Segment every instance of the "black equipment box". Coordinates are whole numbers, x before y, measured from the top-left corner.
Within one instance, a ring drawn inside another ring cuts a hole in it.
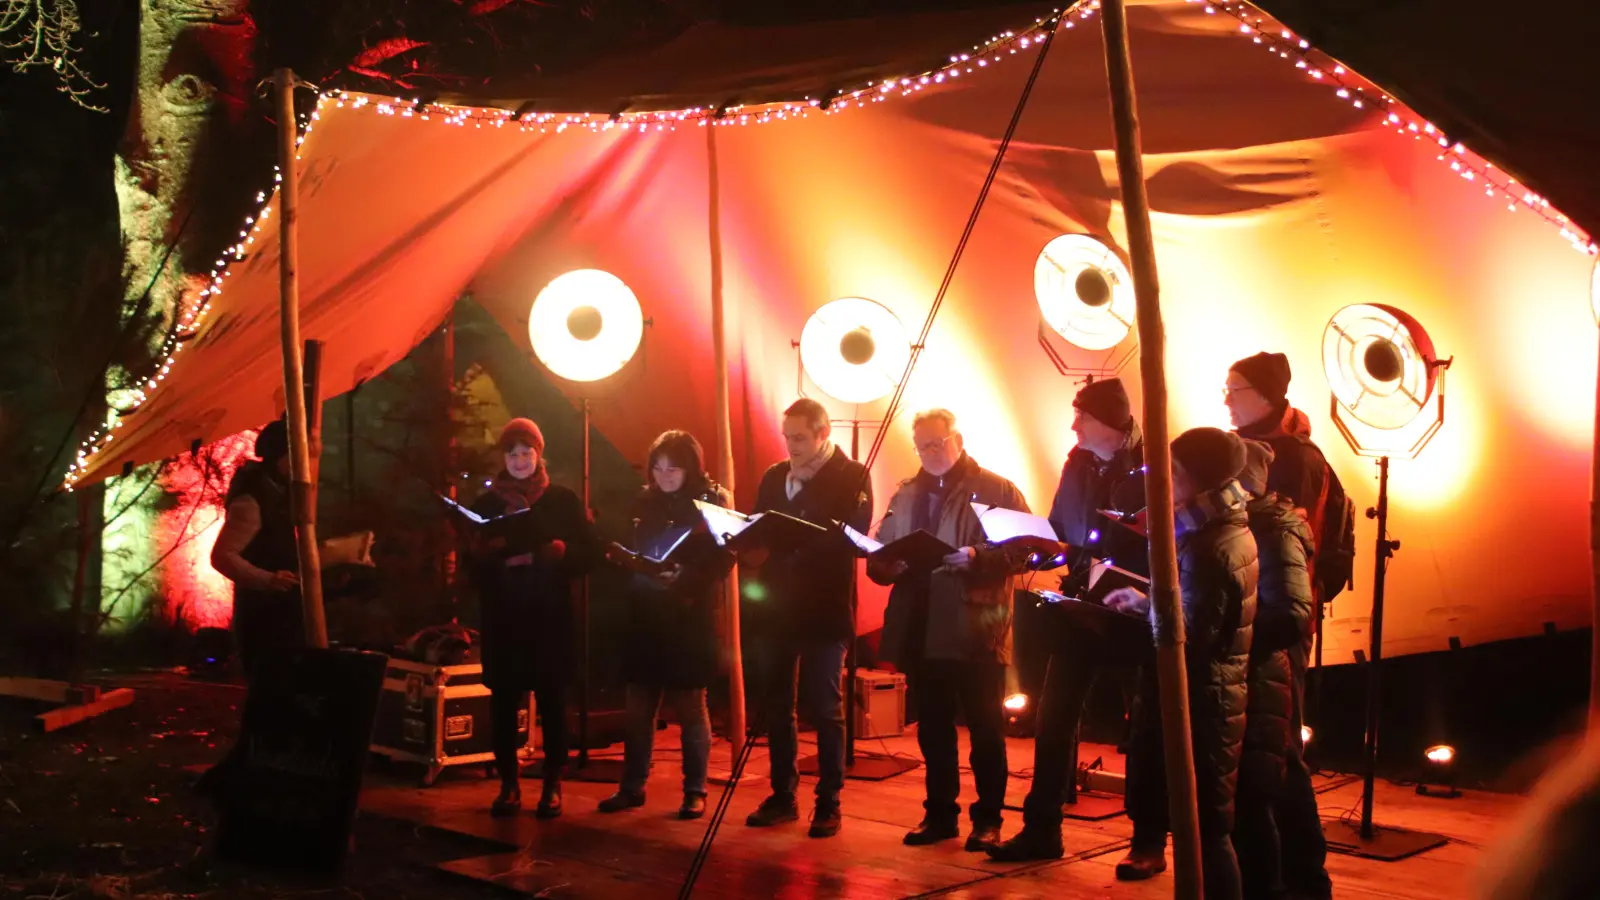
[[[419,762],[427,768],[422,783],[430,787],[446,767],[472,764],[491,765],[494,759],[490,727],[490,691],[482,682],[481,664],[447,665],[390,658],[385,673],[370,750],[395,761]],[[536,715],[530,694],[519,705],[517,724],[519,756],[525,759],[531,752],[530,732]]]

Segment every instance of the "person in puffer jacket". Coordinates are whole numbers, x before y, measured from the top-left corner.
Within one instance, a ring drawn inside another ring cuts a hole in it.
[[[1313,557],[1314,546],[1309,523],[1292,502],[1267,489],[1268,471],[1276,453],[1267,443],[1245,440],[1247,463],[1238,480],[1251,499],[1247,506],[1249,526],[1259,551],[1259,577],[1257,615],[1254,622],[1248,685],[1248,713],[1239,778],[1234,844],[1238,855],[1245,900],[1275,898],[1283,894],[1281,849],[1274,809],[1283,791],[1286,759],[1291,738],[1293,701],[1288,651],[1308,639],[1312,628],[1313,604],[1309,562]]]
[[[1189,429],[1172,442],[1173,500],[1175,508],[1180,587],[1186,640],[1186,663],[1205,900],[1241,900],[1240,869],[1232,841],[1238,768],[1246,725],[1247,683],[1258,580],[1257,547],[1248,527],[1245,492],[1236,479],[1247,458],[1242,440],[1236,435],[1213,428]],[[1127,809],[1136,814],[1131,850],[1115,871],[1119,880],[1142,880],[1165,870],[1166,804],[1151,800],[1166,793],[1158,684],[1153,668],[1143,676],[1134,713],[1134,731],[1127,762]],[[1151,615],[1149,599],[1133,588],[1122,588],[1107,595],[1107,605],[1125,612]]]

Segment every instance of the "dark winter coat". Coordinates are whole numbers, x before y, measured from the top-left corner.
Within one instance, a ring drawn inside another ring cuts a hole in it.
[[[715,614],[719,589],[733,562],[729,557],[726,565],[684,570],[670,587],[645,574],[631,576],[627,593],[624,674],[629,683],[677,689],[705,688],[715,679],[718,667],[718,640]],[[698,484],[688,484],[671,495],[651,487],[642,491],[634,507],[634,548],[643,548],[659,541],[670,531],[697,525],[702,519],[694,501],[699,500],[727,508],[733,501],[725,490],[702,479]]]
[[[871,528],[872,488],[866,469],[837,448],[831,457],[791,501],[784,487],[791,464],[786,460],[769,467],[759,483],[754,512],[773,510],[829,528],[829,534],[816,537],[811,545],[786,553],[774,553],[744,580],[742,616],[750,629],[763,640],[810,643],[850,640],[855,632],[853,593],[857,559],[853,547],[831,526],[840,521],[864,533]]]
[[[1319,535],[1322,525],[1320,521],[1328,480],[1328,467],[1324,454],[1311,440],[1309,419],[1303,412],[1284,403],[1259,422],[1236,430],[1240,437],[1265,442],[1271,446],[1275,455],[1268,468],[1267,493],[1274,493],[1307,512],[1314,537]]]
[[[1064,465],[1048,518],[1060,539],[1074,549],[1086,547],[1092,532],[1101,531],[1096,556],[1121,560],[1119,566],[1143,575],[1147,567],[1147,553],[1139,536],[1113,529],[1105,529],[1097,510],[1110,509],[1131,513],[1145,507],[1142,444],[1136,444],[1105,461],[1086,449],[1076,448],[1070,452]]]
[[[924,471],[902,483],[891,501],[876,538],[886,544],[922,529],[953,547],[973,546],[977,555],[967,571],[940,569],[924,574],[907,572],[893,585],[885,612],[880,657],[904,669],[923,659],[1010,663],[1013,577],[1018,562],[1003,551],[987,544],[972,503],[1028,512],[1027,502],[1012,482],[979,466],[964,454],[953,469],[941,479]]]
[[[574,587],[592,569],[599,556],[587,513],[579,497],[568,488],[550,484],[532,507],[566,546],[562,556],[551,563],[536,553],[530,563],[517,565],[500,553],[490,552],[474,560],[472,576],[478,592],[484,683],[493,690],[529,690],[537,686],[560,684],[569,678],[574,664]],[[471,505],[473,511],[488,518],[508,513],[527,505],[517,495],[490,489]]]
[[[1219,779],[1224,807],[1213,811],[1231,824],[1238,769],[1246,725],[1247,685],[1253,626],[1257,605],[1258,555],[1243,508],[1235,508],[1212,517],[1201,528],[1178,537],[1179,574],[1186,633],[1191,723],[1197,779]]]
[[[1257,613],[1254,621],[1249,676],[1248,711],[1242,768],[1251,778],[1260,778],[1269,791],[1281,782],[1285,758],[1291,736],[1293,704],[1289,651],[1303,644],[1311,630],[1313,605],[1308,561],[1313,557],[1313,544],[1308,524],[1290,501],[1269,493],[1248,503],[1249,526],[1260,556]]]

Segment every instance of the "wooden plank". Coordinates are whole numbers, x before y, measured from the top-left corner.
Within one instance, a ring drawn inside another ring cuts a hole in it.
[[[433,867],[438,871],[459,878],[492,884],[499,889],[529,896],[558,900],[603,897],[609,900],[625,900],[670,896],[674,887],[663,879],[635,875],[566,858],[537,856],[521,852],[513,852],[444,862]]]
[[[131,704],[134,698],[134,690],[127,688],[118,688],[105,693],[93,703],[65,706],[42,713],[35,718],[41,730],[48,733]]]
[[[23,677],[0,677],[0,695],[60,704],[68,702],[71,685],[65,682]]]

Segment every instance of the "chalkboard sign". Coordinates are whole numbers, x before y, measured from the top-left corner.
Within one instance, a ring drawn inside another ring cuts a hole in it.
[[[326,873],[338,871],[347,849],[387,660],[385,655],[346,650],[306,649],[280,652],[266,659],[247,696],[237,744],[225,764],[219,795],[218,857],[223,860],[279,870]]]

